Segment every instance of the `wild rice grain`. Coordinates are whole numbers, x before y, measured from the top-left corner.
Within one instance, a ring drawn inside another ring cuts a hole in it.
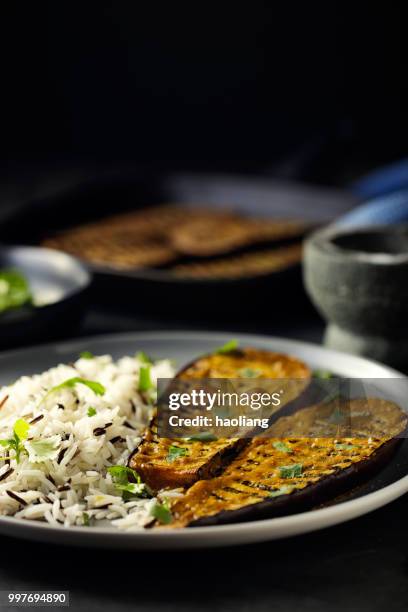
[[[27,506],[27,502],[12,491],[8,490],[6,490],[7,495],[19,503],[24,506]]]
[[[123,438],[119,435],[120,436],[116,436],[110,439],[109,442],[112,442],[110,443],[115,444],[117,442],[123,442],[126,440]]]
[[[38,416],[30,421],[29,420],[30,425],[36,424],[37,423],[44,418],[44,415],[42,414]]]
[[[107,432],[106,431],[104,427],[98,427],[93,430],[94,437],[95,436],[97,437],[103,435]]]
[[[66,448],[63,449],[62,448],[58,455],[57,459],[57,463],[60,464],[64,457],[68,449]],[[52,483],[55,484],[55,483],[56,482]]]
[[[136,428],[132,425],[126,420],[125,420],[123,424],[125,424],[123,425],[129,428],[129,429],[136,430]]]
[[[5,479],[9,476],[14,472],[14,469],[10,468],[0,476],[0,481],[4,480]]]

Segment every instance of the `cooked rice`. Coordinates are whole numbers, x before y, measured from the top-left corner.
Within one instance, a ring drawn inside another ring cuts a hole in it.
[[[21,377],[14,384],[0,389],[0,403],[8,395],[0,410],[0,439],[10,439],[15,422],[20,418],[31,423],[27,441],[53,438],[58,444],[58,456],[38,462],[31,462],[26,452],[22,453],[19,464],[6,448],[0,447],[0,515],[10,515],[18,518],[45,521],[54,526],[82,526],[89,521],[93,526],[99,521],[106,521],[120,529],[139,529],[153,521],[151,513],[156,499],[133,499],[125,502],[106,469],[115,465],[126,465],[129,455],[138,444],[151,415],[151,405],[144,394],[137,392],[141,362],[137,357],[124,357],[115,362],[110,356],[105,355],[89,359],[81,358],[71,365],[60,365],[39,375]],[[97,395],[85,385],[76,384],[74,388],[65,388],[51,394],[44,400],[48,390],[74,376],[102,383],[106,390],[104,396]],[[158,377],[171,377],[174,371],[168,359],[151,365],[151,378],[154,383]],[[88,416],[89,407],[97,411],[94,416]],[[24,506],[10,492],[25,502]]]

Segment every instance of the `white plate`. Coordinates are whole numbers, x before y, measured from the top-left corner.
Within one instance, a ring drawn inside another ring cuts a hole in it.
[[[113,528],[96,527],[92,528],[77,527],[57,528],[40,522],[19,520],[11,517],[0,517],[0,533],[45,542],[96,547],[143,549],[165,549],[224,546],[277,539],[313,531],[340,523],[365,514],[390,502],[408,491],[408,476],[397,471],[395,477],[388,478],[386,486],[380,484],[378,489],[353,499],[330,506],[290,516],[223,526],[203,527],[170,531],[156,530],[143,530],[135,532],[120,532]],[[0,355],[0,385],[6,384],[24,374],[38,373],[59,363],[72,361],[82,350],[88,350],[96,354],[112,354],[114,358],[144,350],[155,358],[168,357],[176,360],[178,366],[225,343],[233,337],[243,344],[293,354],[307,362],[311,367],[328,369],[342,376],[383,379],[399,378],[403,375],[383,365],[358,357],[326,349],[320,346],[279,338],[239,334],[200,333],[194,332],[157,332],[124,334],[89,338],[9,352]]]

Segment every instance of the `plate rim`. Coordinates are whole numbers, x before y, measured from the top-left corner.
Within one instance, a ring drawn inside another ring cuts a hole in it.
[[[85,545],[104,546],[115,541],[119,547],[150,543],[156,548],[181,547],[189,544],[195,546],[213,546],[236,545],[248,542],[265,541],[282,537],[290,537],[317,530],[350,520],[379,508],[396,499],[408,491],[408,474],[392,483],[372,492],[355,499],[343,501],[327,507],[313,509],[292,515],[230,524],[168,530],[164,528],[155,531],[142,528],[132,531],[123,531],[110,527],[93,527],[89,529],[80,526],[60,527],[31,520],[22,520],[7,516],[0,516],[0,532],[6,534],[10,528],[13,536],[34,539],[39,539],[42,533],[47,540],[76,545],[78,535]],[[0,364],[9,358],[15,358],[28,351],[46,351],[52,347],[58,353],[60,348],[64,352],[76,350],[88,342],[104,344],[111,341],[173,340],[183,338],[187,340],[221,341],[230,339],[234,335],[243,340],[282,344],[294,348],[311,349],[317,352],[329,353],[333,359],[337,357],[351,359],[357,364],[378,368],[384,373],[384,378],[407,377],[403,373],[373,360],[324,347],[319,344],[281,337],[256,334],[211,331],[207,332],[191,330],[167,331],[163,331],[98,334],[0,352]],[[70,533],[75,541],[69,542]],[[221,540],[215,543],[214,538]],[[283,535],[278,533],[281,528]]]

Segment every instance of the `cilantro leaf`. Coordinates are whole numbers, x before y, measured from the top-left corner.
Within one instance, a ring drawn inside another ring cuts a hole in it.
[[[116,489],[122,492],[125,499],[131,498],[132,496],[141,497],[151,497],[152,493],[150,489],[146,484],[142,482],[140,477],[136,471],[126,466],[110,466],[107,471],[110,473],[115,484]],[[137,482],[129,482],[129,476],[135,479]]]
[[[97,413],[96,409],[93,407],[89,407],[87,413],[88,417],[91,417],[96,415]]]
[[[70,389],[74,388],[77,384],[81,384],[88,387],[90,389],[97,395],[104,395],[106,391],[105,387],[101,383],[94,381],[89,380],[79,377],[73,377],[51,388],[42,399],[40,402],[40,405],[52,394],[66,388]]]
[[[88,513],[84,512],[83,511],[82,517],[83,521],[83,525],[87,527],[91,526],[90,525],[90,518]]]
[[[170,463],[174,462],[175,460],[188,454],[188,449],[186,448],[173,445],[169,446],[168,454],[166,458],[166,461]]]
[[[261,370],[257,369],[249,368],[250,367],[246,368],[243,368],[238,371],[239,376],[245,378],[255,378],[260,377],[262,373]]]
[[[145,392],[151,389],[153,386],[151,378],[150,365],[145,365],[140,367],[138,389],[141,392]]]
[[[21,441],[26,439],[28,435],[28,431],[30,427],[29,423],[22,419],[18,419],[15,423],[13,429],[14,433]]]
[[[21,453],[25,451],[24,445],[22,443],[27,437],[30,425],[26,421],[22,419],[18,419],[15,423],[13,429],[13,437],[9,439],[4,440],[0,440],[1,446],[10,450],[14,450],[16,462],[19,463],[20,459]]]
[[[333,377],[334,375],[329,371],[321,369],[316,369],[318,370],[314,370],[312,373],[313,378],[324,379],[328,379]]]
[[[118,490],[131,495],[131,496],[142,497],[151,497],[151,492],[145,483],[129,483],[125,484],[114,484]]]
[[[293,491],[293,487],[292,487],[288,485],[284,485],[279,488],[274,490],[269,493],[269,497],[277,497],[283,495],[288,494]]]
[[[203,432],[198,432],[195,434],[191,436],[182,439],[187,442],[199,441],[206,442],[215,441],[218,439],[212,432],[206,431],[201,431]]]
[[[290,465],[284,466],[280,466],[279,469],[280,477],[283,478],[294,478],[302,475],[303,465],[300,463],[296,463]]]
[[[152,516],[162,524],[168,524],[172,522],[173,518],[170,510],[167,504],[156,501],[152,508],[150,512]]]
[[[122,466],[116,465],[118,466],[112,466],[107,468],[108,473],[112,476],[113,481],[117,484],[122,484],[120,485],[128,484],[129,480],[129,476],[133,477],[137,483],[141,484],[141,479],[137,472],[131,468],[126,466]]]
[[[144,351],[140,351],[136,353],[135,358],[140,361],[144,364],[151,364],[154,362],[153,361]]]
[[[61,435],[55,435],[48,438],[27,441],[24,446],[28,453],[30,462],[35,463],[39,463],[48,460],[52,460],[56,459],[59,453],[59,449],[61,442]]]
[[[230,352],[235,351],[238,347],[238,341],[236,340],[230,340],[222,346],[218,348],[214,351],[216,354],[226,354]]]
[[[80,353],[80,358],[85,359],[93,359],[94,357],[93,353],[89,351],[84,351]]]
[[[33,298],[28,281],[24,275],[19,270],[13,269],[4,269],[0,271],[0,313],[4,312],[10,309],[21,307],[25,305],[32,304]]]
[[[276,441],[273,443],[273,447],[279,451],[284,453],[289,454],[293,453],[292,449],[285,443],[281,441]]]
[[[335,446],[336,449],[341,450],[353,450],[359,447],[356,445],[345,443],[336,443]]]

